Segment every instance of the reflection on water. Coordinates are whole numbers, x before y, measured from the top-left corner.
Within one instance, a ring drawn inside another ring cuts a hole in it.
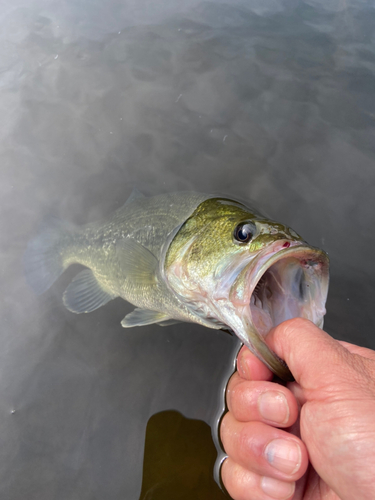
[[[119,299],[88,315],[74,315],[65,310],[60,297],[77,270],[69,269],[46,295],[35,298],[24,282],[21,260],[26,245],[45,216],[51,214],[79,224],[99,219],[123,204],[135,185],[146,194],[183,190],[223,193],[246,200],[251,198],[260,209],[292,227],[311,244],[325,249],[330,254],[332,275],[325,329],[336,337],[374,348],[374,227],[375,143],[375,9],[366,1],[235,0],[229,4],[217,1],[149,2],[142,0],[95,2],[20,0],[0,6],[0,165],[0,260],[1,264],[0,441],[1,445],[0,496],[8,499],[77,500],[138,498],[141,489],[145,433],[148,421],[161,412],[174,409],[188,419],[208,423],[215,436],[218,410],[223,407],[223,390],[233,363],[236,341],[226,334],[186,324],[162,328],[154,326],[124,331],[119,322],[132,307]],[[210,464],[201,480],[205,487],[211,487],[212,471]],[[152,472],[146,465],[143,476],[150,492]]]
[[[178,412],[170,410],[153,415],[148,422],[146,432],[144,460],[144,469],[141,494],[139,500],[173,500],[177,498],[183,500],[189,500],[193,498],[197,500],[224,500],[230,497],[221,490],[214,480],[212,475],[207,475],[207,469],[212,471],[217,453],[211,437],[210,427],[203,421],[187,419]]]

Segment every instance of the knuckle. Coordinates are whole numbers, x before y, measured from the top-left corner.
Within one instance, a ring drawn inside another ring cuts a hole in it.
[[[298,317],[287,320],[280,325],[279,324],[279,328],[282,328],[283,332],[284,335],[289,336],[293,336],[298,335],[301,330],[308,327],[311,327],[312,323],[308,320],[304,318]]]
[[[245,388],[242,388],[235,394],[231,403],[230,408],[233,415],[236,420],[242,422],[248,422],[256,419],[256,403],[254,402],[254,398],[250,391]]]
[[[237,448],[239,459],[240,457],[241,462],[249,463],[253,456],[255,451],[254,440],[255,437],[252,431],[252,425],[244,425],[239,433],[238,438]]]
[[[228,411],[224,416],[221,421],[220,426],[220,438],[222,442],[224,448],[227,453],[228,451],[228,445],[232,441],[234,440],[231,439],[233,432],[233,420],[231,415]]]
[[[253,492],[256,487],[256,481],[252,474],[241,466],[228,458],[223,464],[221,473],[223,482],[226,489],[233,499],[238,500],[249,500],[253,498]]]
[[[230,398],[232,406],[234,410],[238,410],[238,409],[248,405],[249,401],[251,398],[251,392],[249,389],[248,384],[243,383],[235,386],[231,391]]]

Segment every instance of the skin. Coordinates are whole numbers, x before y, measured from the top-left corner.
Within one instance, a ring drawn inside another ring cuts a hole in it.
[[[284,322],[269,333],[267,343],[290,367],[296,381],[283,386],[272,382],[273,374],[246,348],[241,349],[237,362],[237,370],[229,382],[227,392],[228,413],[224,416],[221,426],[221,436],[224,448],[228,456],[222,467],[222,479],[227,490],[234,500],[269,500],[273,498],[300,500],[374,500],[375,477],[375,351],[337,341],[308,321],[299,318]],[[289,444],[291,451],[277,451],[274,444]]]

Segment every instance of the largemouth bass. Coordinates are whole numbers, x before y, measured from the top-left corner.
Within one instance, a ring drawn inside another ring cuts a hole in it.
[[[304,317],[322,327],[328,288],[329,261],[325,252],[310,246],[289,227],[269,219],[240,202],[223,197],[194,193],[175,193],[146,198],[136,191],[125,204],[104,221],[92,223],[79,227],[59,222],[44,228],[28,245],[25,255],[25,269],[27,281],[38,295],[45,292],[68,266],[76,262],[87,268],[77,274],[64,292],[63,299],[65,306],[74,313],[86,313],[97,309],[116,297],[121,297],[137,307],[121,321],[123,328],[153,324],[166,325],[182,321],[194,322],[210,328],[228,330],[235,333],[250,350],[283,380],[291,380],[292,376],[286,364],[268,348],[265,339],[270,329],[285,320],[295,317]]]

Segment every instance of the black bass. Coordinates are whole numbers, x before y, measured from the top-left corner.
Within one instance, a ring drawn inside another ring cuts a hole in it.
[[[116,297],[121,297],[137,307],[121,321],[123,328],[153,324],[166,325],[182,321],[194,322],[210,328],[233,331],[249,349],[283,380],[293,379],[289,369],[267,346],[265,339],[270,329],[285,320],[295,317],[305,317],[322,328],[329,278],[329,262],[326,253],[307,244],[291,228],[266,218],[239,202],[221,197],[195,193],[175,193],[146,198],[136,191],[126,203],[106,220],[78,227],[58,222],[55,226],[47,227],[29,243],[25,255],[25,268],[27,281],[36,293],[40,294],[46,291],[68,266],[76,262],[86,267],[72,281],[64,292],[63,299],[65,306],[74,313],[86,313],[97,309]]]

